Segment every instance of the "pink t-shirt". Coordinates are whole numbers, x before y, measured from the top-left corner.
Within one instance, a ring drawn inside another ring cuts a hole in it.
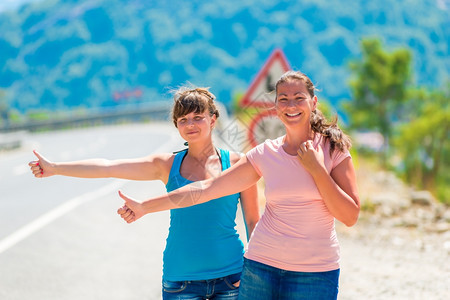
[[[265,210],[253,233],[245,254],[246,258],[285,270],[303,272],[319,272],[335,270],[339,268],[339,247],[334,224],[334,218],[325,205],[314,181],[310,174],[305,170],[296,157],[286,153],[282,147],[284,136],[272,140],[268,140],[249,151],[246,155],[258,174],[264,177],[266,203]],[[330,145],[321,135],[316,135],[313,142],[314,147],[320,146],[323,150],[326,169],[329,172],[346,158],[351,156],[348,151],[342,152],[336,149],[330,157],[329,153]]]

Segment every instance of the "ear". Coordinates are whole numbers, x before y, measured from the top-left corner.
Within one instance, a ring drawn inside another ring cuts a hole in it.
[[[212,129],[213,127],[214,129],[215,125],[217,119],[216,114],[213,114],[211,118],[211,122],[210,125]]]
[[[318,99],[316,95],[312,98],[313,104],[312,109],[313,111],[316,110],[317,106]]]

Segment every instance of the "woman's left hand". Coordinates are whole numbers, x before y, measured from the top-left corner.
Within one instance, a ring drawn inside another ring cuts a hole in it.
[[[144,214],[142,211],[142,204],[127,196],[120,191],[119,190],[119,195],[125,202],[125,203],[122,207],[118,209],[117,213],[128,223],[131,223],[137,220],[143,216]]]
[[[312,142],[313,141],[309,140],[300,145],[300,147],[297,151],[297,157],[304,168],[310,173],[314,172],[321,169],[325,169],[324,160],[324,155],[322,147],[321,148],[319,144],[315,149]]]

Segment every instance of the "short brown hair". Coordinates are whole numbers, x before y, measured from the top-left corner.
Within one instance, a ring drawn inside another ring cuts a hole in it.
[[[219,112],[214,102],[215,96],[209,90],[209,88],[200,87],[196,88],[182,87],[175,91],[174,92],[174,103],[172,111],[172,116],[175,127],[177,127],[177,119],[192,112],[197,113],[202,113],[208,111],[211,116],[216,115],[217,119],[219,116]]]

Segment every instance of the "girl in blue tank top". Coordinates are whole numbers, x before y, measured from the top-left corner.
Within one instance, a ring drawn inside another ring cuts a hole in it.
[[[248,238],[259,219],[259,212],[256,185],[240,193],[212,200],[207,203],[187,208],[175,209],[171,211],[169,232],[163,256],[163,299],[238,299],[240,276],[243,265],[243,244],[235,229],[236,210],[240,199],[247,231]],[[189,148],[178,153],[153,154],[143,158],[115,160],[98,159],[61,163],[50,161],[35,151],[37,159],[29,164],[34,175],[39,178],[60,175],[87,178],[102,178],[111,177],[135,180],[160,180],[166,184],[167,191],[171,191],[190,183],[218,176],[241,158],[239,154],[214,147],[212,140],[212,132],[219,114],[214,103],[214,95],[204,88],[181,88],[175,94],[172,118],[182,138],[188,142]],[[117,211],[126,220],[130,218],[131,211],[125,206]]]
[[[163,278],[167,281],[200,280],[219,278],[240,272],[242,268],[243,245],[235,228],[236,211],[239,200],[239,194],[233,194],[207,203],[187,208],[171,210],[169,233],[164,253],[163,266]],[[193,182],[180,174],[181,165],[189,150],[185,150],[178,153],[174,159],[166,187],[168,192]],[[230,160],[229,151],[217,149],[217,155],[220,160],[222,171],[230,167]]]
[[[240,198],[249,238],[259,218],[259,212],[256,185],[248,189],[239,193],[216,199],[204,204],[185,208],[171,210],[169,232],[163,256],[163,299],[237,299],[242,268],[244,248],[235,227],[236,210]],[[212,140],[212,131],[219,113],[214,104],[214,95],[204,88],[189,89],[183,88],[175,92],[175,101],[172,113],[173,121],[181,136],[188,142],[189,148],[169,156],[157,156],[162,179],[166,184],[166,188],[169,192],[190,183],[218,176],[241,158],[239,154],[214,147]],[[124,219],[129,218],[130,210],[124,207],[118,211]]]

